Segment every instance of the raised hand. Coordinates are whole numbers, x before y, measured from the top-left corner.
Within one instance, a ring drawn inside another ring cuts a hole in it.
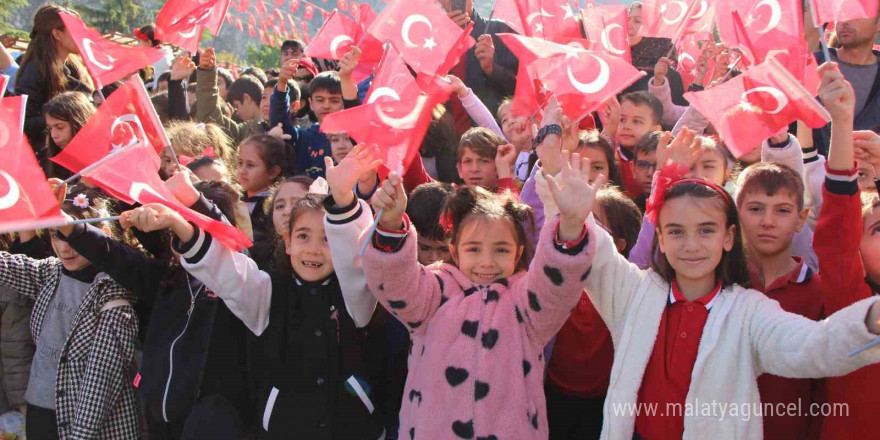
[[[295,60],[289,60],[280,67],[279,72],[279,76],[277,84],[276,89],[281,92],[285,92],[287,89],[287,82],[294,78],[298,69],[298,62]]]
[[[468,11],[463,11],[455,10],[456,11],[451,11],[446,14],[460,27],[465,28],[471,21]]]
[[[702,142],[696,135],[696,133],[687,128],[683,128],[682,130],[674,140],[671,139],[671,133],[665,132],[661,137],[658,144],[656,156],[658,168],[661,168],[671,162],[687,169],[691,169],[702,151]]]
[[[180,202],[185,206],[190,207],[198,201],[200,194],[194,187],[192,183],[199,180],[190,169],[182,165],[175,165],[172,170],[173,174],[169,179],[164,182],[166,189]]]
[[[495,160],[497,174],[498,180],[513,177],[513,169],[518,153],[515,147],[511,144],[506,144],[498,147]]]
[[[576,153],[572,155],[566,151],[562,152],[563,162],[561,174],[558,178],[546,176],[548,186],[560,213],[559,239],[566,241],[576,241],[582,233],[585,221],[592,211],[597,190],[604,185],[606,179],[603,173],[597,176],[593,185],[589,184],[590,159],[582,158]]]
[[[214,48],[206,48],[202,53],[199,60],[199,68],[205,70],[214,70],[216,67],[216,58]]]
[[[854,131],[853,136],[854,140],[855,156],[857,160],[873,164],[875,167],[880,165],[880,135],[870,130],[860,130],[858,131]]]
[[[285,134],[282,127],[282,123],[278,123],[275,127],[271,128],[267,133],[268,135],[284,141],[290,140],[292,138],[291,135]]]
[[[350,205],[354,199],[353,188],[363,174],[374,171],[378,166],[382,164],[382,160],[376,158],[377,148],[373,146],[369,147],[359,143],[339,164],[334,166],[332,158],[325,156],[325,173],[327,182],[336,204],[341,207]]]
[[[851,125],[854,116],[855,98],[853,88],[840,71],[837,64],[833,62],[825,62],[818,68],[818,72],[821,77],[819,92],[819,97],[821,101],[831,115],[832,119],[845,120],[849,120]]]
[[[339,77],[350,77],[357,66],[362,52],[357,46],[351,46],[350,50],[339,60]]]
[[[654,76],[652,80],[653,85],[658,86],[662,85],[664,81],[665,77],[668,73],[671,64],[671,60],[666,57],[661,57],[655,65],[654,68]]]
[[[448,81],[452,84],[452,90],[461,98],[465,98],[469,93],[468,87],[464,84],[462,80],[456,76],[452,75],[447,75],[446,77]]]
[[[480,64],[481,68],[486,75],[490,75],[493,73],[494,65],[495,46],[492,37],[487,34],[479,35],[475,48],[475,55]]]
[[[170,72],[170,80],[175,81],[183,80],[189,78],[196,69],[195,65],[188,54],[184,54],[174,60]]]
[[[120,224],[125,228],[133,227],[144,232],[149,232],[170,229],[177,235],[179,239],[185,242],[190,240],[194,232],[194,228],[175,211],[161,204],[154,203],[145,205],[121,214]]]
[[[403,224],[403,216],[406,210],[407,198],[403,185],[402,179],[396,171],[392,171],[373,197],[371,203],[375,211],[382,211],[379,221],[379,226],[388,230],[398,230],[402,228]]]

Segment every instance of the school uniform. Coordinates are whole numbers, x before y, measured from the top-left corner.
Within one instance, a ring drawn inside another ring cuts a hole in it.
[[[326,279],[309,283],[296,276],[260,271],[252,259],[228,250],[198,228],[188,243],[176,243],[183,266],[215,292],[256,337],[250,351],[254,364],[262,367],[257,378],[258,439],[287,439],[293,436],[312,439],[345,439],[372,440],[384,438],[381,411],[374,402],[376,393],[366,361],[369,356],[362,338],[369,337],[360,330],[371,320],[376,303],[365,284],[363,275],[355,265],[357,235],[370,224],[369,205],[357,200],[349,207],[335,208],[332,196],[325,199],[325,227],[336,272]]]
[[[818,256],[826,313],[832,313],[869,298],[877,298],[878,290],[872,288],[866,280],[859,250],[862,234],[863,225],[856,169],[841,172],[828,169],[823,188],[823,201],[814,236],[814,247]],[[826,378],[827,403],[833,408],[836,404],[847,404],[847,413],[828,414],[823,420],[821,439],[844,440],[876,437],[876,427],[877,409],[880,405],[880,365],[873,365],[843,376]]]
[[[635,178],[634,173],[635,155],[634,148],[632,151],[622,147],[615,148],[615,159],[617,162],[621,179],[620,185],[623,192],[632,199],[635,199],[644,192]]]
[[[866,329],[865,318],[875,300],[860,301],[819,322],[783,311],[777,302],[758,292],[735,285],[725,287],[699,305],[684,303],[671,292],[671,285],[652,270],[640,270],[618,253],[610,235],[590,218],[589,237],[597,243],[587,278],[587,292],[611,332],[615,348],[615,355],[605,407],[602,439],[633,440],[637,427],[636,404],[669,401],[670,397],[651,397],[649,376],[657,374],[657,364],[678,365],[689,370],[689,384],[680,375],[669,385],[677,400],[685,392],[680,425],[683,439],[753,440],[763,438],[762,417],[753,411],[748,418],[732,414],[730,406],[735,404],[738,409],[759,404],[760,400],[756,378],[764,373],[796,378],[815,378],[845,374],[880,360],[880,347],[850,358],[848,352],[876,338]],[[678,303],[701,321],[705,314],[705,325],[689,325],[690,320],[679,320],[678,336],[660,325],[664,317],[670,324],[670,309]],[[658,340],[682,345],[682,357],[657,359]],[[649,432],[671,432],[671,428],[660,427]],[[667,409],[662,406],[656,409],[660,415]],[[693,343],[698,345],[694,354]]]
[[[818,438],[821,430],[822,418],[821,413],[813,416],[808,413],[810,405],[823,403],[825,379],[793,379],[767,374],[758,377],[758,385],[762,403],[772,405],[776,408],[786,408],[782,411],[764,415],[764,437],[770,439],[787,440],[797,440]],[[824,305],[824,298],[821,288],[820,276],[812,271],[803,259],[794,257],[798,264],[790,273],[774,281],[766,288],[757,285],[756,290],[761,291],[771,299],[778,301],[783,310],[817,321],[825,318]],[[788,408],[793,404],[805,409],[803,414],[787,414]]]

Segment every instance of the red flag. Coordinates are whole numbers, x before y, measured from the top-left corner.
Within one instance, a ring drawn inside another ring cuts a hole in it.
[[[645,36],[670,38],[676,41],[683,35],[688,33],[711,32],[714,16],[714,8],[708,4],[708,0],[645,0],[642,9],[642,17],[643,25],[640,33]]]
[[[334,10],[316,34],[305,50],[305,55],[311,57],[326,59],[338,60],[350,50],[351,46],[357,45],[366,34],[363,28],[350,18],[345,16],[337,10]]]
[[[89,72],[99,86],[103,86],[119,80],[133,73],[146,66],[153,64],[164,56],[162,51],[153,47],[131,46],[115,43],[103,38],[96,30],[86,27],[80,18],[72,14],[66,13],[60,13],[61,17],[79,51],[82,59]]]
[[[347,0],[337,0],[337,8],[342,11],[347,11],[348,9],[348,4]]]
[[[544,58],[551,57],[555,55],[584,52],[586,48],[591,46],[590,42],[585,40],[570,40],[568,44],[564,44],[547,41],[539,38],[529,37],[508,33],[501,33],[497,35],[504,43],[517,57],[521,68],[526,66],[539,59]]]
[[[250,0],[237,0],[233,5],[234,8],[238,11],[243,13],[247,11],[250,6]]]
[[[702,92],[689,92],[683,96],[703,115],[710,121],[735,157],[740,157],[757,147],[765,140],[796,120],[802,121],[812,128],[822,127],[830,121],[830,115],[776,60],[771,59],[748,70],[744,74]]]
[[[16,148],[21,142],[23,135],[25,108],[27,95],[20,95],[22,96],[7,97],[0,100],[0,149],[10,146]]]
[[[732,11],[738,11],[752,42],[758,43],[765,38],[773,40],[780,34],[802,39],[804,34],[802,14],[801,0],[728,0],[715,3],[718,31],[721,41],[729,46],[734,47],[737,41],[732,16]]]
[[[366,98],[366,103],[371,104],[375,102],[396,101],[414,99],[420,94],[420,89],[410,71],[394,47],[390,45],[386,50],[383,58],[380,62]]]
[[[10,79],[8,75],[0,75],[0,98],[1,98],[5,95],[9,83],[9,79]]]
[[[436,69],[435,73],[444,75],[454,68],[458,64],[462,61],[462,56],[466,53],[475,45],[475,41],[471,35],[474,25],[471,21],[453,44],[452,47],[446,55],[444,62]]]
[[[582,38],[580,25],[577,20],[578,11],[572,8],[568,0],[514,0],[525,35],[542,38],[556,42],[566,38]]]
[[[14,231],[29,230],[60,226],[67,222],[53,193],[47,183],[47,179],[37,161],[32,148],[23,136],[18,144],[8,144],[3,147],[4,158],[3,165],[0,169],[0,203],[0,234]]]
[[[529,84],[539,84],[542,90],[536,90],[536,94],[549,92],[556,96],[566,115],[573,121],[579,120],[598,108],[609,99],[614,97],[644,75],[623,59],[600,52],[573,52],[566,55],[557,55],[550,58],[539,59],[528,66]]]
[[[823,24],[828,23],[833,23],[864,18],[873,18],[878,16],[878,0],[812,0],[812,17],[814,25],[818,27]]]
[[[304,43],[308,44],[311,40],[308,29],[308,23],[307,21],[303,21],[301,22],[302,30],[302,38]]]
[[[600,50],[612,55],[620,57],[631,63],[631,54],[628,36],[629,30],[628,7],[621,5],[613,5],[611,6],[598,6],[587,9],[581,11],[584,27],[588,37],[593,43],[593,50]]]
[[[434,0],[395,0],[392,4],[388,5],[368,29],[368,33],[380,41],[391,40],[405,61],[417,71],[432,73],[439,73],[440,67],[444,64],[449,53],[459,44],[463,30],[454,23]]]
[[[677,48],[678,56],[677,60],[678,64],[676,69],[682,78],[683,85],[685,90],[696,81],[697,71],[697,63],[702,51],[699,44],[700,40],[693,36],[692,34],[681,39]]]
[[[82,176],[111,195],[129,204],[137,202],[142,204],[159,203],[176,211],[185,219],[210,234],[222,244],[230,249],[239,250],[252,246],[252,242],[238,229],[228,224],[211,219],[190,209],[179,202],[165,187],[158,174],[161,160],[154,149],[138,144],[118,151],[84,172]]]
[[[379,156],[390,170],[406,169],[418,152],[432,118],[433,108],[438,101],[426,95],[421,95],[415,98],[398,101],[376,102],[355,107],[326,116],[321,124],[321,131],[325,133],[335,133],[344,132],[361,143],[378,145],[380,152]]]
[[[292,12],[297,12],[297,11],[299,8],[300,4],[300,0],[291,0],[290,4],[290,8]]]
[[[519,9],[517,6],[517,0],[496,0],[492,14],[493,20],[498,20],[503,22],[515,32],[521,35],[532,35],[526,33],[523,24],[523,20],[520,16]]]
[[[306,5],[304,11],[304,16],[307,20],[311,20],[314,16],[315,8],[311,3],[306,2]]]
[[[78,172],[101,159],[111,152],[138,143],[142,143],[153,148],[156,152],[160,152],[170,144],[154,108],[139,77],[133,76],[109,96],[96,112],[62,151],[50,160],[74,172]]]
[[[224,17],[229,8],[230,0],[168,0],[156,16],[156,35],[159,40],[176,45],[193,53],[197,52],[203,29],[207,28],[213,35],[217,36],[222,26]]]
[[[358,2],[354,1],[350,1],[349,4],[349,12],[353,17],[357,19],[360,13],[360,5]]]

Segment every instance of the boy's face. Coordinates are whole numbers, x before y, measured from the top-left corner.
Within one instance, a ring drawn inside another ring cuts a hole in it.
[[[281,55],[281,65],[283,65],[289,60],[294,60],[298,62],[303,56],[303,49],[301,48],[287,47],[286,49],[282,50]]]
[[[864,226],[862,239],[860,245],[860,251],[863,263],[868,279],[875,283],[880,283],[880,207],[875,207],[864,217]]]
[[[873,166],[866,161],[860,161],[858,169],[858,183],[859,187],[862,192],[877,192],[877,188],[874,182],[877,178]]]
[[[640,138],[651,131],[657,131],[661,129],[658,122],[654,121],[654,117],[650,107],[646,105],[637,105],[627,100],[621,102],[620,115],[620,123],[616,135],[616,143],[621,147],[629,149],[633,149]]]
[[[698,157],[688,177],[702,178],[719,186],[723,186],[727,179],[727,174],[726,159],[721,157],[720,150],[711,150],[705,149]]]
[[[274,86],[272,87],[265,87],[263,93],[262,98],[260,104],[260,110],[264,120],[269,121],[270,119],[270,100],[271,96],[274,91]]]
[[[329,114],[343,110],[343,100],[341,94],[332,94],[326,90],[317,90],[313,93],[312,93],[309,100],[311,109],[315,114],[319,123]]]
[[[794,234],[800,230],[807,218],[808,210],[798,211],[796,196],[791,191],[781,190],[772,195],[768,195],[764,190],[757,188],[743,195],[738,208],[745,242],[751,251],[761,257],[771,257],[790,250]]]
[[[244,94],[241,101],[232,101],[232,105],[239,117],[244,121],[256,119],[262,115],[260,103],[255,103],[248,94]]]
[[[465,147],[457,166],[458,171],[461,178],[467,185],[478,186],[491,190],[494,189],[497,183],[497,171],[494,159],[478,155],[470,148]]]
[[[650,194],[651,190],[653,176],[657,166],[656,159],[656,151],[649,152],[640,152],[636,154],[634,166],[634,177],[642,191],[642,193],[646,195]]]
[[[332,157],[336,163],[340,162],[347,156],[354,146],[349,136],[344,133],[335,133],[327,135],[331,146],[331,153]]]
[[[446,263],[451,263],[452,261],[449,248],[449,240],[441,241],[432,240],[419,236],[417,240],[418,244],[418,260],[421,265],[429,265],[439,261]]]

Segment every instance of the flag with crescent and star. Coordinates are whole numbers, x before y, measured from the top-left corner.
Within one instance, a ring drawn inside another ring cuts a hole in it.
[[[732,0],[714,3],[717,13],[716,20],[719,37],[723,43],[731,47],[735,47],[737,43],[736,31],[732,16],[732,11],[737,11],[750,38],[754,43],[758,43],[765,38],[775,42],[781,34],[803,40],[804,31],[803,18],[803,12],[800,0]],[[787,46],[779,46],[780,50]]]
[[[516,23],[511,28],[521,35],[540,38],[555,42],[570,38],[582,38],[580,28],[581,26],[577,19],[578,11],[569,0],[498,0],[494,9],[495,13],[506,23]]]
[[[681,36],[691,33],[701,33],[712,32],[715,14],[714,7],[709,0],[644,0],[642,10],[642,20],[643,24],[640,32],[643,36],[669,38],[676,42]]]
[[[163,57],[164,53],[157,48],[119,44],[103,38],[97,31],[86,26],[78,16],[61,11],[60,15],[88,71],[97,84],[101,86],[111,84],[133,73],[146,66],[151,65]]]
[[[380,60],[383,54],[383,47],[381,43],[366,32],[367,24],[361,20],[369,19],[369,14],[359,15],[359,20],[353,20],[335,9],[309,43],[305,50],[305,56],[323,59],[339,60],[349,51],[352,46],[358,46],[362,52],[354,76],[355,82],[359,82],[369,76]]]
[[[64,224],[68,220],[62,214],[58,201],[47,184],[47,179],[38,163],[32,148],[26,138],[22,134],[26,100],[27,96],[5,97],[0,102],[0,152],[4,159],[0,167],[0,233],[46,228]]]
[[[443,74],[440,70],[446,64],[447,56],[452,50],[460,47],[463,30],[450,19],[435,0],[394,0],[375,19],[367,32],[381,42],[388,40],[392,41],[406,63],[416,71]],[[473,46],[476,42],[468,35],[465,40],[469,43],[468,47]]]
[[[196,225],[226,247],[236,251],[251,247],[252,243],[242,231],[231,225],[210,218],[196,212],[181,204],[165,186],[158,174],[161,160],[153,148],[139,143],[118,151],[83,172],[83,177],[112,196],[128,204],[139,203],[143,204],[156,203],[161,204],[177,212],[186,220]]]
[[[223,23],[223,18],[226,14],[230,5],[230,0],[168,0],[156,16],[156,28],[155,33],[158,40],[178,46],[193,53],[197,52],[203,29],[208,29],[214,36],[218,35]],[[259,6],[263,2],[257,2]]]
[[[621,5],[610,5],[606,6],[597,6],[581,11],[583,25],[587,35],[593,44],[591,49],[602,51],[614,56],[620,57],[628,62],[632,63],[629,39],[629,26],[628,7]]]
[[[386,49],[377,69],[369,90],[366,96],[366,105],[376,102],[408,100],[417,97],[421,91],[409,68],[405,64],[392,43]]]
[[[169,143],[160,120],[139,76],[133,76],[114,91],[60,153],[51,158],[52,161],[74,172],[78,172],[104,157],[109,153],[138,143],[142,143],[152,148],[157,152],[161,152]]]
[[[794,121],[802,121],[812,128],[821,128],[830,121],[830,116],[825,108],[781,65],[772,58],[749,69],[743,74],[723,83],[701,92],[689,92],[684,95],[691,105],[710,121],[735,157],[740,157],[760,146],[762,142],[786,127]]]

